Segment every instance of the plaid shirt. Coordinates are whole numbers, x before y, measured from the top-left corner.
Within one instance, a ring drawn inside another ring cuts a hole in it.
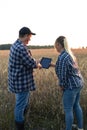
[[[56,64],[55,70],[57,75],[59,79],[59,85],[60,87],[64,87],[64,89],[70,89],[80,87],[84,86],[83,85],[83,81],[80,71],[79,71],[77,63],[74,62],[69,54],[64,50],[59,56],[57,61]]]
[[[25,91],[34,90],[35,90],[35,85],[33,77],[33,68],[36,68],[36,63],[34,59],[32,58],[30,53],[25,45],[19,40],[18,40],[11,46],[9,58],[8,71],[8,80],[9,90],[14,93],[17,93]]]

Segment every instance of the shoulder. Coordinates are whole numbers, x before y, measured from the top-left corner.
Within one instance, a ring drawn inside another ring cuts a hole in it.
[[[67,61],[68,60],[70,56],[69,55],[66,51],[64,51],[59,55],[58,59],[60,60]]]
[[[26,50],[26,49],[22,42],[18,40],[17,40],[12,44],[11,49],[12,50],[18,52],[22,52]]]

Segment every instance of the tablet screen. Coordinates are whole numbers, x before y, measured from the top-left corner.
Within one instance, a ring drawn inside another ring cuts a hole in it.
[[[50,65],[52,59],[51,58],[43,57],[42,58],[40,62],[40,63],[42,66],[44,68],[48,69]]]

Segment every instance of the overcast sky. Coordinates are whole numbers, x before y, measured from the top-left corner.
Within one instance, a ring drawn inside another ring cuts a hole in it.
[[[32,37],[31,42],[30,40],[30,45],[54,45],[54,43],[57,37],[61,35],[62,35],[66,36],[71,47],[76,47],[87,46],[87,7],[86,0],[0,0],[0,44],[13,43],[18,37],[18,32],[21,27],[25,26],[29,27],[32,31],[33,33],[34,31],[37,35]]]

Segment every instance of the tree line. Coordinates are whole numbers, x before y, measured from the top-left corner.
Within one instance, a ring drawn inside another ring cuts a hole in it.
[[[31,49],[47,49],[54,48],[54,46],[52,45],[46,45],[42,46],[36,45],[28,45],[28,48]],[[0,50],[10,50],[10,48],[12,44],[4,44],[0,45]],[[87,49],[87,47],[83,47],[80,49]],[[78,47],[78,49],[79,49],[79,48]]]
[[[45,49],[45,48],[49,49],[55,47],[51,45],[40,46],[38,45],[33,46],[35,45],[31,46],[33,45],[29,45],[28,48],[31,49]],[[10,50],[10,48],[12,44],[2,44],[4,45],[0,45],[0,50]]]

